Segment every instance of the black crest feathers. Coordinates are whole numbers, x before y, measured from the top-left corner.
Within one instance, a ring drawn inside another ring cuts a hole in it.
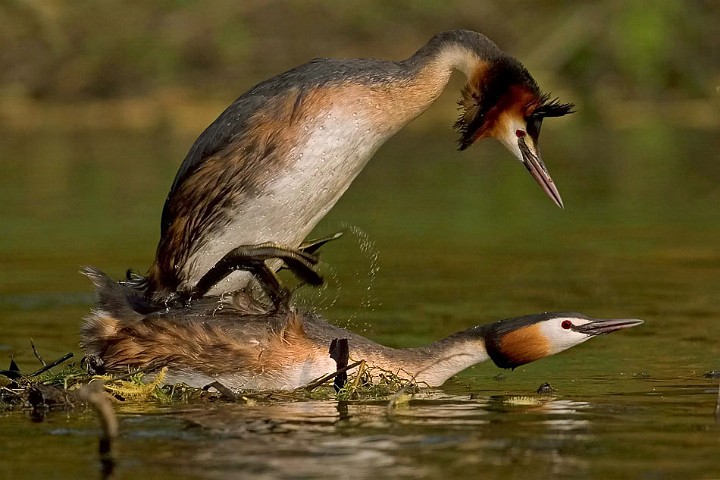
[[[534,111],[531,116],[536,119],[540,119],[548,117],[560,117],[568,114],[575,113],[574,109],[575,105],[572,103],[560,103],[559,98],[550,100],[550,94],[542,94],[540,98],[540,104]]]

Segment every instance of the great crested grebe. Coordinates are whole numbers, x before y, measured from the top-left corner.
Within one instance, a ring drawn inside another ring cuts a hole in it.
[[[137,288],[156,300],[178,292],[190,295],[200,279],[235,246],[271,242],[296,248],[341,196],[378,148],[401,128],[428,108],[438,97],[455,69],[468,77],[459,103],[463,111],[455,125],[460,135],[459,147],[461,151],[483,137],[495,137],[518,158],[551,199],[562,208],[562,200],[538,152],[538,139],[543,118],[570,114],[574,105],[561,103],[544,94],[524,67],[482,34],[458,29],[436,35],[410,58],[402,61],[363,59],[316,59],[261,83],[234,101],[197,139],[185,158],[173,182],[162,212],[160,241],[146,280],[137,278]],[[216,295],[241,289],[250,277],[231,276],[208,292]]]
[[[81,342],[93,364],[102,371],[117,372],[138,369],[149,372],[168,366],[167,383],[183,383],[200,388],[217,381],[231,389],[285,390],[298,388],[336,370],[336,363],[327,353],[333,339],[348,339],[350,358],[428,386],[439,386],[452,376],[470,366],[491,358],[500,368],[513,368],[565,350],[595,336],[642,324],[640,319],[593,319],[577,313],[545,313],[508,319],[467,329],[424,347],[400,349],[383,346],[345,329],[330,324],[316,314],[299,312],[289,305],[289,295],[270,295],[271,303],[262,303],[242,291],[224,298],[209,296],[194,299],[184,305],[166,306],[150,303],[131,286],[116,282],[96,269],[87,268],[83,271],[94,283],[97,295],[97,308],[85,319],[81,332]],[[269,258],[267,245],[243,247],[242,261],[235,267],[248,268],[267,292],[282,290],[269,267],[259,267]],[[284,262],[297,274],[313,268],[312,254],[298,251],[293,254],[311,261]]]

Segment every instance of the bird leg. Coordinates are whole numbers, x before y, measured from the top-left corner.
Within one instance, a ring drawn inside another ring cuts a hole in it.
[[[276,274],[265,262],[272,259],[282,260],[285,267],[289,269],[301,280],[312,285],[321,285],[323,281],[321,276],[313,269],[318,262],[317,256],[300,249],[292,249],[272,243],[240,246],[230,251],[202,277],[191,291],[184,295],[188,301],[194,298],[200,298],[221,281],[235,271],[240,270],[250,272],[260,284],[274,305],[279,305],[286,302],[289,292],[281,284]],[[324,239],[313,251],[331,239]],[[310,245],[315,246],[317,242]]]
[[[336,232],[335,234],[317,239],[310,240],[303,243],[297,249],[307,254],[313,254],[321,247],[327,243],[331,241],[335,240],[339,238],[343,235],[343,232]]]
[[[335,240],[339,238],[343,235],[343,232],[337,232],[329,236],[324,237],[316,239],[309,240],[301,244],[296,250],[308,254],[314,254],[321,247],[327,243],[331,241]],[[289,267],[283,265],[277,270],[279,271]],[[292,272],[298,277],[303,278],[296,272]]]

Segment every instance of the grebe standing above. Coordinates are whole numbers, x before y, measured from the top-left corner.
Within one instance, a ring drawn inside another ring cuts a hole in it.
[[[455,69],[468,77],[460,102],[462,113],[456,124],[461,151],[485,136],[496,138],[520,160],[550,198],[562,208],[562,200],[538,152],[538,139],[543,119],[572,113],[572,104],[562,104],[543,93],[526,69],[482,34],[461,30],[438,34],[412,56],[404,61],[316,59],[261,83],[237,99],[200,135],[186,156],[174,180],[163,209],[160,241],[146,280],[136,282],[147,297],[160,300],[176,293],[190,294],[201,278],[235,246],[270,242],[296,248],[337,201],[379,147],[395,133],[429,107],[441,93]],[[238,271],[208,293],[216,295],[236,291],[246,284],[250,276]]]

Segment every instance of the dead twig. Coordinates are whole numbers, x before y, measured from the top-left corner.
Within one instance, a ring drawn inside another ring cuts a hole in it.
[[[46,364],[41,368],[27,376],[32,377],[37,376],[58,365],[73,357],[73,354],[70,352],[57,359],[49,364]]]
[[[415,380],[420,374],[428,370],[440,362],[445,361],[459,354],[455,354],[440,358],[413,374],[410,379],[408,379],[405,385],[392,396],[387,405],[387,415],[388,417],[392,416],[394,409],[400,404],[407,403],[409,400],[408,390],[414,387],[417,387]]]
[[[323,384],[329,380],[334,378],[338,375],[346,372],[364,363],[364,359],[353,363],[343,368],[324,376],[312,383],[307,385],[305,388],[307,391],[311,391]]]
[[[360,365],[358,369],[358,371],[352,385],[353,390],[357,389],[363,374],[365,370],[366,364],[365,360],[360,360]]]
[[[83,387],[78,392],[79,397],[87,402],[95,411],[100,419],[101,429],[101,435],[99,441],[99,455],[103,473],[105,477],[109,476],[113,471],[115,463],[114,442],[117,437],[119,429],[118,421],[109,396],[104,390],[102,381],[92,381]]]
[[[37,350],[33,340],[31,337],[30,341],[33,352],[35,356],[40,362],[44,367],[46,365],[46,361],[44,359]]]

